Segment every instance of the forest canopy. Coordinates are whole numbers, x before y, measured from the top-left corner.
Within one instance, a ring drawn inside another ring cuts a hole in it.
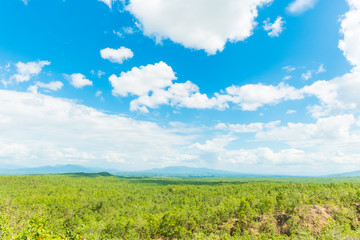
[[[36,175],[20,176],[0,176],[0,239],[6,239],[306,239],[359,239],[360,178],[122,178],[102,173],[98,174]]]

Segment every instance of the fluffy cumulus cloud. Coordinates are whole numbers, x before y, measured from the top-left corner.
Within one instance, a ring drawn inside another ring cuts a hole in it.
[[[223,110],[227,108],[232,104],[240,106],[243,111],[254,111],[263,106],[269,104],[276,104],[282,101],[302,99],[304,96],[302,91],[284,84],[280,84],[276,86],[259,84],[251,84],[240,86],[233,86],[226,88],[225,93],[215,93],[213,97],[209,97],[205,94],[201,94],[199,87],[189,81],[182,83],[178,83],[172,84],[168,89],[160,89],[153,91],[151,95],[143,95],[131,102],[130,110],[138,110],[148,112],[147,107],[156,108],[160,105],[168,105],[186,108],[201,109],[214,109]]]
[[[308,10],[313,8],[317,2],[319,0],[296,0],[292,2],[287,6],[287,11],[292,14],[300,14]]]
[[[133,57],[134,56],[133,52],[129,49],[125,47],[121,47],[118,49],[106,48],[101,50],[100,53],[101,57],[104,59],[106,59],[114,63],[117,63],[122,64],[123,62],[124,61]]]
[[[93,82],[86,78],[83,74],[79,73],[74,73],[70,75],[66,75],[66,77],[69,81],[71,85],[72,85],[76,88],[81,88],[86,86],[90,86],[93,85]]]
[[[150,64],[146,66],[135,67],[131,70],[127,72],[122,72],[118,78],[115,74],[109,77],[113,89],[113,95],[124,97],[129,95],[139,96],[130,102],[130,110],[137,111],[148,112],[148,108],[156,108],[162,105],[170,105],[174,107],[201,109],[215,109],[222,110],[229,108],[229,104],[239,105],[243,111],[254,111],[267,104],[276,104],[282,101],[302,99],[303,95],[302,91],[282,83],[276,86],[259,84],[251,84],[240,86],[232,86],[225,89],[225,92],[220,93],[216,93],[211,98],[206,94],[200,92],[200,88],[195,84],[189,81],[182,83],[174,83],[173,81],[177,79],[172,68],[163,62],[154,64]]]
[[[150,64],[145,66],[135,67],[127,72],[122,72],[119,77],[113,74],[109,78],[113,88],[113,95],[123,96],[127,96],[128,94],[140,96],[146,94],[150,91],[155,91],[155,90],[167,87],[171,85],[173,80],[177,80],[175,74],[172,68],[163,62],[158,62],[160,63]]]
[[[138,97],[130,102],[130,110],[137,111],[148,112],[148,108],[157,108],[161,105],[169,105],[174,107],[198,109],[214,109],[223,110],[228,108],[232,105],[240,106],[241,110],[246,111],[255,111],[266,105],[274,105],[283,101],[294,100],[300,100],[307,96],[314,96],[319,99],[319,103],[308,107],[309,111],[316,118],[342,113],[347,110],[355,110],[360,108],[359,86],[360,72],[355,69],[351,72],[328,81],[322,80],[298,89],[283,83],[277,85],[251,84],[240,86],[230,86],[220,93],[216,93],[211,98],[206,94],[200,92],[200,88],[195,84],[189,81],[182,83],[173,83],[176,78],[175,74],[170,66],[163,62],[160,62],[153,65],[142,66],[138,68],[136,67],[130,71],[121,73],[120,77],[112,75],[109,79],[113,87],[113,95],[126,97],[130,94]]]
[[[269,36],[272,37],[277,37],[281,34],[283,30],[283,26],[285,23],[286,22],[281,19],[283,18],[279,16],[272,24],[270,21],[270,19],[268,19],[263,22],[264,24],[263,28],[264,28],[265,31],[267,31]]]
[[[306,94],[314,95],[319,98],[320,104],[312,106],[309,108],[314,117],[328,116],[336,114],[340,114],[346,111],[357,112],[360,107],[360,97],[358,93],[360,90],[360,86],[359,82],[360,78],[360,45],[358,44],[360,37],[360,5],[359,1],[353,0],[348,0],[348,2],[350,9],[341,19],[341,32],[344,38],[339,41],[339,47],[343,52],[347,60],[353,65],[353,69],[348,73],[328,81],[318,81],[309,86],[303,87],[303,92]]]
[[[12,79],[15,79],[17,83],[18,82],[26,82],[30,80],[31,78],[36,76],[40,74],[42,70],[43,67],[47,65],[51,65],[49,61],[38,61],[36,62],[26,62],[28,63],[19,62],[16,64],[17,72],[17,73],[12,76]]]
[[[287,100],[294,100],[303,98],[302,92],[295,88],[282,83],[278,84],[280,85],[275,86],[271,85],[255,84],[251,84],[240,86],[233,86],[226,88],[226,92],[230,98],[230,101],[241,106],[242,110],[254,111],[266,104],[275,104]]]
[[[267,104],[276,104],[283,101],[301,99],[307,96],[314,96],[319,99],[319,103],[308,107],[309,110],[313,117],[317,118],[348,113],[357,112],[360,107],[360,86],[359,82],[360,76],[360,45],[357,43],[360,38],[360,5],[358,1],[348,0],[350,9],[343,17],[341,23],[341,31],[344,37],[339,43],[339,48],[344,51],[344,55],[354,66],[350,72],[343,75],[327,81],[323,80],[317,81],[311,84],[298,89],[281,83],[277,86],[258,84],[251,84],[240,86],[232,86],[225,89],[225,94],[216,94],[215,103],[213,106],[221,106],[226,109],[228,103],[233,103],[239,105],[243,111],[253,111]],[[312,78],[313,74],[318,74],[326,71],[325,67],[321,64],[317,70],[310,70],[303,73],[302,78],[307,81]],[[296,69],[290,66],[282,68],[287,71],[292,71]]]
[[[121,163],[134,168],[140,165],[147,168],[164,164],[178,164],[184,159],[189,159],[189,153],[184,156],[182,147],[190,142],[191,135],[184,137],[175,133],[170,129],[163,128],[152,122],[140,121],[129,118],[104,113],[92,108],[77,104],[72,101],[39,94],[17,92],[8,90],[0,90],[0,164],[19,165],[44,165],[74,163],[105,167],[106,166],[117,166]]]
[[[177,79],[172,68],[163,62],[158,62],[160,63],[150,64],[145,66],[135,67],[131,70],[127,72],[122,72],[118,78],[116,75],[109,76],[109,80],[113,87],[113,95],[127,97],[129,94],[139,96],[129,104],[132,111],[137,111],[148,112],[148,107],[152,108],[156,108],[160,105],[169,105],[190,108],[204,109],[205,108],[225,108],[226,106],[220,103],[216,97],[209,99],[206,94],[200,94],[198,86],[188,81],[184,83],[174,83],[173,81]]]
[[[156,108],[162,105],[169,105],[179,107],[202,109],[226,109],[232,104],[238,105],[243,111],[254,111],[263,106],[269,104],[276,104],[283,101],[301,99],[307,96],[314,96],[319,99],[319,103],[308,107],[309,110],[313,117],[317,118],[347,113],[355,111],[360,108],[359,86],[360,72],[359,68],[360,60],[360,45],[356,43],[360,37],[359,2],[354,0],[348,0],[350,10],[341,18],[341,31],[343,35],[343,39],[339,43],[339,48],[344,51],[344,55],[354,66],[352,71],[341,76],[328,81],[322,80],[298,89],[282,83],[276,86],[272,85],[255,84],[251,84],[240,86],[230,86],[220,93],[215,93],[213,97],[209,97],[205,94],[201,93],[199,87],[190,81],[183,83],[172,83],[176,78],[174,73],[170,67],[164,63],[135,68],[131,71],[125,73],[121,73],[120,77],[111,76],[110,80],[113,86],[113,95],[126,96],[130,93],[139,97],[130,103],[131,110],[147,112],[149,108]],[[296,1],[288,6],[295,12],[306,9],[305,7],[313,6],[314,1]],[[304,80],[309,80],[314,75],[326,71],[322,64],[316,71],[307,71],[301,75]],[[141,8],[136,1],[131,1],[127,8]],[[154,75],[146,73],[148,69],[157,69],[161,64],[164,69],[152,71]],[[290,66],[285,66],[283,70],[292,71],[296,68]],[[156,11],[163,11],[164,6],[160,5]],[[143,14],[153,14],[151,12]],[[168,3],[169,7],[173,4]]]
[[[346,111],[358,111],[360,104],[360,97],[358,93],[360,90],[359,82],[360,76],[360,71],[353,69],[353,71],[342,76],[333,79],[329,81],[318,81],[313,83],[312,85],[306,86],[302,89],[303,93],[308,95],[315,96],[319,99],[320,103],[309,107],[310,111],[315,118],[318,118],[322,116],[328,116],[336,114],[340,114]]]
[[[341,23],[341,30],[340,30],[343,35],[343,39],[339,41],[339,47],[343,52],[348,61],[353,65],[360,68],[360,46],[359,42],[360,36],[360,2],[356,0],[347,0],[350,7],[350,9],[343,17]]]
[[[199,93],[199,87],[188,80],[187,82],[183,83],[179,83],[171,84],[170,88],[164,89],[158,89],[153,91],[151,95],[143,95],[138,98],[134,100],[130,103],[130,109],[133,111],[137,111],[148,112],[147,107],[156,108],[160,105],[170,105],[174,107],[179,107],[197,109],[224,109],[228,107],[225,98],[217,94],[215,97],[210,98],[205,94]]]
[[[209,54],[214,54],[218,51],[222,51],[227,41],[233,42],[242,41],[252,35],[252,31],[256,25],[255,19],[258,14],[257,8],[273,1],[271,0],[248,0],[244,1],[232,0],[223,1],[219,0],[207,1],[209,0],[176,0],[172,1],[162,0],[130,0],[126,8],[131,13],[135,16],[140,23],[144,34],[151,37],[155,37],[157,42],[161,42],[164,39],[169,39],[188,48],[205,50]]]

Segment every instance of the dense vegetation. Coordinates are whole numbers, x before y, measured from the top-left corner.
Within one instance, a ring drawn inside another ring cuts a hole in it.
[[[360,195],[360,178],[318,179],[302,178],[278,178],[266,179],[246,178],[242,179],[210,178],[205,179],[151,178],[122,178],[100,174],[72,174],[66,175],[14,176],[0,176],[0,239],[360,239],[359,217]]]

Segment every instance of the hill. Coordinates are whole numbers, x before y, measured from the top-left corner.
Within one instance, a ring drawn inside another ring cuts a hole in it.
[[[360,170],[356,171],[350,172],[341,173],[337,174],[329,175],[329,177],[355,177],[360,176]]]
[[[34,174],[53,174],[72,173],[81,172],[86,173],[90,173],[103,172],[102,170],[98,169],[89,168],[77,165],[59,165],[55,166],[46,166],[34,168],[27,168],[7,169],[0,169],[0,174],[7,175],[15,175]]]
[[[5,169],[0,169],[0,174],[5,175],[13,175],[36,174],[55,174],[78,173],[89,173],[108,172],[114,175],[122,176],[137,177],[150,177],[154,176],[169,177],[271,177],[271,175],[265,175],[246,173],[241,173],[229,171],[219,170],[204,168],[195,168],[184,166],[172,166],[161,168],[156,168],[148,170],[140,171],[121,171],[114,169],[110,169],[90,168],[77,165],[58,165],[54,166],[46,166],[34,168],[27,168]]]

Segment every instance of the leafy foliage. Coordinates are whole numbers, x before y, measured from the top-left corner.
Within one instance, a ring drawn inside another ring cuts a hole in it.
[[[339,178],[335,179],[325,178],[245,178],[241,179],[221,178],[121,178],[103,173],[99,174],[83,174],[16,176],[0,176],[0,239],[71,239],[75,240],[86,239],[360,239],[359,221],[360,203],[360,187],[359,178]]]

